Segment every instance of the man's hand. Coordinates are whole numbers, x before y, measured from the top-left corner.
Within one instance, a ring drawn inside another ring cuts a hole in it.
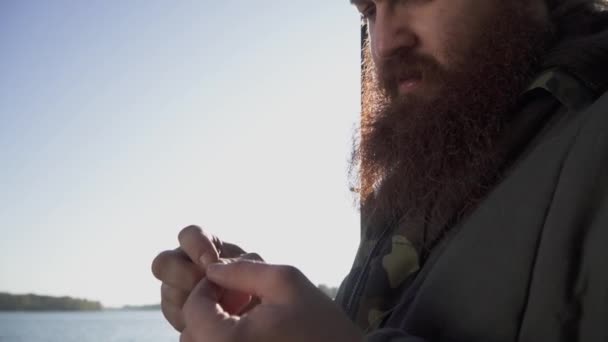
[[[168,322],[178,331],[183,331],[185,325],[182,313],[183,306],[194,287],[204,278],[207,266],[220,260],[248,259],[255,260],[262,260],[257,254],[247,254],[239,247],[233,244],[227,243],[204,231],[199,226],[190,226],[185,228],[178,234],[179,248],[162,252],[154,260],[152,264],[152,271],[155,277],[161,281],[161,309]],[[232,291],[223,294],[223,304],[230,313],[241,313],[252,307],[255,303],[249,295],[245,295]]]
[[[226,264],[211,264],[207,270],[207,277],[200,282],[191,293],[183,309],[186,328],[180,337],[180,342],[251,342],[255,341],[276,342],[356,342],[363,341],[363,334],[331,300],[319,290],[295,268],[288,266],[269,265],[264,263],[241,260]],[[221,288],[229,289],[260,298],[261,303],[244,315],[231,315],[222,304],[223,296]]]

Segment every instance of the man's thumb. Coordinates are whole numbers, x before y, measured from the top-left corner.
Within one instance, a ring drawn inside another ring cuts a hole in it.
[[[209,265],[207,271],[207,277],[216,284],[224,288],[237,291],[258,297],[264,302],[269,303],[280,303],[290,298],[292,293],[303,283],[304,277],[298,270],[293,267],[288,266],[272,265],[257,261],[243,260],[240,260],[225,264],[219,263]]]

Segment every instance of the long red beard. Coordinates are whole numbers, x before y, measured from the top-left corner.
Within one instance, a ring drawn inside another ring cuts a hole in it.
[[[515,11],[508,13],[480,38],[476,50],[463,57],[464,64],[454,66],[453,70],[446,70],[429,58],[404,51],[376,69],[366,48],[363,81],[363,102],[360,140],[355,144],[351,166],[351,174],[357,187],[364,223],[369,226],[406,225],[413,242],[421,247],[432,243],[453,219],[459,219],[472,209],[499,178],[501,167],[505,162],[503,147],[499,142],[510,112],[529,79],[544,48],[540,42],[546,41],[546,29],[529,19],[519,17]],[[424,73],[424,80],[438,86],[438,96],[431,99],[398,96],[396,77],[407,68],[416,68]]]

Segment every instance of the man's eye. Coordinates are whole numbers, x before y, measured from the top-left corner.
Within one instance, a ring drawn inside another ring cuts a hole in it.
[[[376,12],[376,7],[374,6],[369,6],[362,10],[361,13],[362,18],[367,20],[371,19],[375,16]]]

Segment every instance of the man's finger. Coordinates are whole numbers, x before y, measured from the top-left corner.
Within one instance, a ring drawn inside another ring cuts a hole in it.
[[[187,300],[190,291],[186,291],[175,288],[165,283],[161,284],[161,299],[181,308]]]
[[[207,271],[207,278],[227,290],[231,290],[259,297],[262,301],[271,304],[279,304],[287,301],[295,295],[303,284],[309,283],[299,270],[291,266],[271,265],[259,262],[246,260],[240,260],[229,263],[219,263],[210,265]]]
[[[252,299],[251,295],[232,290],[226,290],[220,300],[221,307],[228,313],[232,315],[236,315],[244,313],[245,309],[249,306]]]
[[[259,254],[255,253],[245,253],[241,255],[240,255],[239,259],[242,259],[254,261],[258,261],[263,262],[263,260]]]
[[[261,304],[261,301],[259,297],[252,296],[248,304],[246,305],[237,312],[236,315],[241,316],[248,313],[248,312],[252,310],[257,306]]]
[[[231,243],[225,242],[221,242],[221,246],[215,246],[218,247],[219,253],[221,258],[231,258],[238,257],[242,255],[247,254],[246,253],[243,249],[236,245]]]
[[[225,311],[226,311],[230,314],[237,315],[241,315],[249,311],[254,307],[259,304],[259,299],[255,298],[248,294],[232,290],[227,290],[223,295],[221,299],[221,304]],[[256,253],[246,253],[237,258],[222,259],[221,263],[231,263],[242,260],[262,261],[262,258]]]
[[[220,288],[206,279],[202,279],[193,290],[185,304],[183,310],[183,316],[187,327],[191,334],[195,336],[204,337],[206,341],[225,341],[227,335],[231,333],[238,320],[239,319],[226,313],[219,304],[219,300],[222,292]]]
[[[170,324],[173,328],[179,332],[183,331],[186,327],[181,306],[176,306],[173,304],[165,301],[161,301],[161,310],[165,318]]]
[[[154,260],[152,264],[152,272],[156,278],[169,285],[175,288],[190,292],[204,275],[204,271],[189,260],[181,250],[173,250],[171,251],[165,251],[159,254]]]
[[[203,268],[206,268],[210,263],[217,262],[219,258],[219,248],[216,244],[221,244],[220,240],[207,233],[198,226],[190,226],[185,228],[178,234],[178,238],[181,248],[189,257],[193,262],[199,265]]]

